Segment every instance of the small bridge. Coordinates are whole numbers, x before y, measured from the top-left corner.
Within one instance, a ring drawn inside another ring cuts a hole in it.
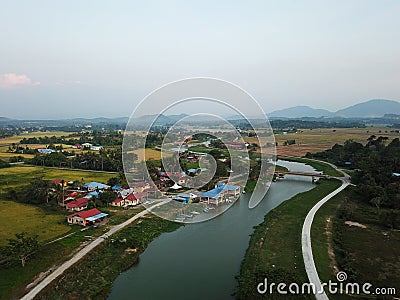
[[[324,178],[329,179],[330,177],[329,175],[321,174],[323,173],[309,172],[291,171],[281,171],[275,170],[274,174],[279,177],[283,177],[285,175],[292,175],[303,176],[307,176],[312,178],[312,182],[315,182],[315,178]]]

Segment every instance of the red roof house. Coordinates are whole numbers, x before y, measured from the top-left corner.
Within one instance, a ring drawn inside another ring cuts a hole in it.
[[[77,224],[85,226],[92,223],[102,220],[108,215],[104,213],[103,213],[97,209],[95,208],[85,211],[77,212],[66,217],[69,224]]]
[[[118,198],[120,197],[117,198],[109,204],[112,206],[115,206],[120,207],[124,206],[124,199],[122,198]]]
[[[67,181],[66,181],[62,179],[56,179],[51,182],[54,184],[63,186],[67,186]]]
[[[86,209],[88,205],[89,199],[87,198],[79,198],[77,199],[72,201],[66,204],[67,209],[73,211],[80,211]]]

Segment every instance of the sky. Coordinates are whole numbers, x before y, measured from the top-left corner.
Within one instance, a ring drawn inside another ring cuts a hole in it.
[[[327,1],[224,1],[170,1],[34,0],[28,1],[0,0],[0,116],[22,119],[53,119],[57,118],[129,116],[143,97],[163,85],[176,80],[193,77],[211,77],[229,81],[239,86],[254,96],[266,112],[298,105],[305,105],[334,111],[356,103],[378,98],[400,100],[400,1],[341,0]],[[200,108],[193,104],[192,113]]]

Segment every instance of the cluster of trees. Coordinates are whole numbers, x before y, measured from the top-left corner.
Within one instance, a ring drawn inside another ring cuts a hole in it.
[[[86,152],[72,156],[67,152],[55,152],[48,154],[36,154],[34,158],[26,160],[27,163],[37,165],[55,167],[62,167],[93,170],[108,171],[115,171],[117,172],[123,169],[122,160],[122,151],[120,147],[115,149],[102,150],[98,153],[90,152]],[[131,158],[135,160],[135,157]]]
[[[292,139],[284,141],[283,145],[285,146],[292,145],[296,144],[296,140],[295,139]]]
[[[344,145],[334,145],[332,149],[314,154],[307,154],[307,157],[320,159],[324,159],[337,165],[344,166],[354,169],[354,174],[352,178],[353,183],[357,185],[357,189],[355,189],[356,196],[362,201],[364,201],[378,208],[400,209],[400,177],[393,174],[400,173],[400,142],[399,138],[395,138],[389,143],[388,138],[383,136],[377,137],[373,135],[368,138],[366,145],[351,140],[346,141]]]
[[[364,123],[350,120],[334,121],[335,120],[330,121],[306,120],[296,119],[298,120],[294,120],[270,120],[271,127],[273,128],[275,132],[280,132],[284,131],[289,132],[296,132],[298,128],[306,129],[329,128],[365,128],[366,126]],[[231,123],[242,130],[252,130],[253,128],[250,123],[246,120],[230,120],[230,124]],[[255,118],[252,122],[257,125],[259,122]]]
[[[0,168],[3,168],[10,167],[10,164],[6,162],[5,161],[0,159]]]
[[[6,246],[0,247],[0,256],[2,264],[9,264],[15,261],[19,261],[22,267],[25,267],[27,261],[39,248],[38,235],[33,235],[31,236],[24,232],[15,234],[15,239],[8,239],[8,243]]]
[[[44,179],[44,175],[38,175],[31,180],[30,183],[22,188],[16,189],[12,189],[8,190],[8,198],[15,201],[31,204],[43,204],[48,203],[54,200],[57,202],[62,196],[62,186],[54,184],[50,181]]]
[[[88,142],[97,145],[109,146],[122,145],[123,136],[120,132],[116,131],[108,131],[106,132],[95,130],[91,132],[76,133],[68,136],[64,136],[58,137],[54,136],[34,137],[24,138],[20,140],[20,144],[72,144],[70,145],[78,144],[82,144]]]
[[[146,148],[152,148],[156,146],[160,146],[165,136],[165,134],[160,132],[149,132],[146,137]]]
[[[329,122],[325,121],[298,120],[297,120],[271,120],[270,123],[272,128],[279,130],[288,131],[297,131],[298,128],[306,129],[327,128],[365,128],[366,126],[364,123],[351,121],[342,121],[344,122],[333,121]]]
[[[17,143],[11,143],[13,144],[8,147],[8,152],[24,153],[29,154],[34,154],[35,152],[35,150],[33,149],[31,149],[27,146],[23,147],[20,145],[15,144]]]
[[[11,136],[15,133],[11,131],[10,131],[0,130],[0,138],[12,137]]]

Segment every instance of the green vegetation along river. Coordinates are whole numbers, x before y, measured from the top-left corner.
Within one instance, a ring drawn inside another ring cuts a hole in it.
[[[173,232],[163,234],[151,243],[139,259],[139,263],[120,275],[114,283],[108,299],[231,299],[237,285],[236,277],[239,273],[241,263],[249,244],[250,236],[254,231],[253,227],[261,223],[268,212],[286,200],[297,194],[311,189],[315,186],[308,177],[294,176],[289,176],[283,180],[272,184],[270,189],[264,200],[255,208],[251,210],[248,207],[249,194],[242,195],[240,200],[222,215],[206,222],[183,226]],[[279,164],[296,171],[313,171],[314,169],[310,166],[295,162],[279,161]]]

